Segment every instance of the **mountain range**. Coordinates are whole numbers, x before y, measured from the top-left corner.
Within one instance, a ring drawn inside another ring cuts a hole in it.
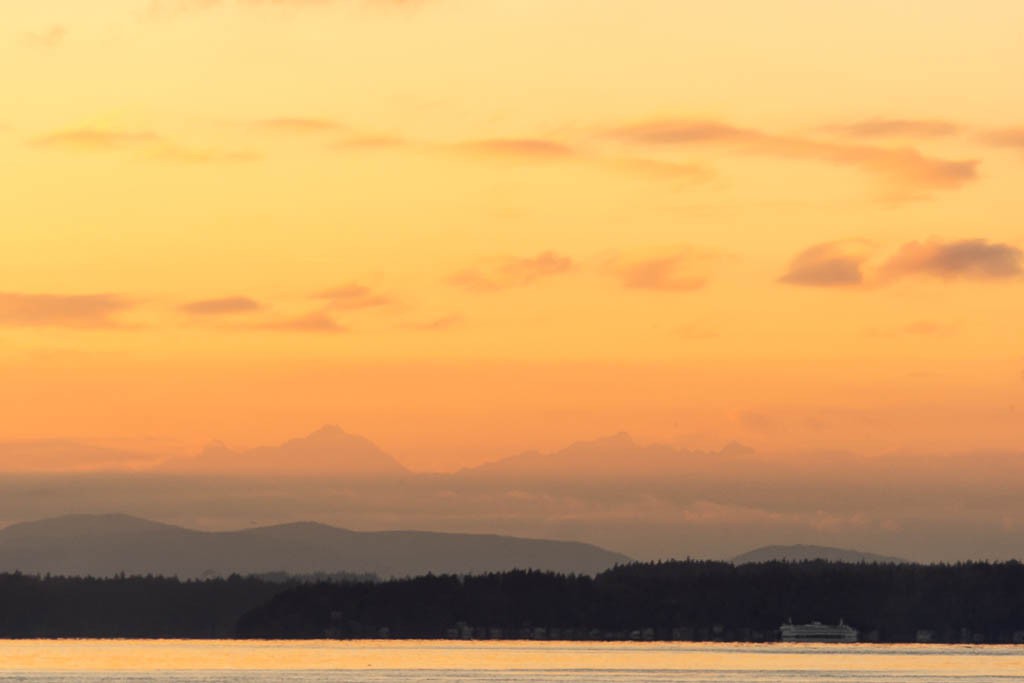
[[[220,442],[213,442],[195,457],[169,459],[159,465],[158,470],[174,472],[194,472],[255,475],[271,473],[278,474],[290,471],[296,474],[339,475],[366,477],[391,477],[409,474],[408,470],[392,457],[365,438],[347,433],[338,426],[327,425],[304,437],[289,440],[277,446],[260,447],[242,451],[231,450]]]
[[[76,512],[86,513],[123,512],[149,519],[173,520],[192,528],[240,529],[300,519],[359,529],[425,529],[442,532],[498,533],[513,537],[578,539],[646,560],[688,556],[726,559],[765,543],[812,544],[824,548],[869,548],[884,555],[925,562],[1021,558],[1020,520],[1024,518],[1024,453],[998,453],[861,455],[826,451],[761,454],[739,444],[706,451],[637,442],[624,432],[545,453],[527,452],[449,473],[414,472],[369,441],[336,427],[324,427],[306,436],[269,447],[236,450],[215,442],[195,455],[157,455],[155,442],[139,445],[140,453],[117,441],[112,448],[66,441],[27,441],[0,443],[0,525]]]
[[[476,478],[557,478],[586,476],[597,479],[627,475],[641,475],[653,472],[672,473],[687,469],[727,466],[732,461],[753,455],[754,450],[737,443],[730,443],[718,452],[690,451],[662,444],[640,445],[625,431],[603,438],[577,442],[553,453],[528,452],[460,470],[459,475]]]
[[[183,578],[283,572],[290,574],[339,573],[371,573],[383,578],[436,573],[475,574],[516,569],[532,569],[591,575],[630,560],[626,556],[584,543],[520,538],[505,536],[404,531],[358,532],[316,523],[304,522],[221,532],[199,531],[119,514],[105,515],[74,515],[16,524],[0,530],[0,571],[65,575],[110,576],[123,572],[130,575],[173,575]]]
[[[276,445],[235,451],[220,441],[213,441],[196,455],[164,456],[103,447],[69,440],[0,442],[0,472],[110,472],[127,471],[182,474],[202,474],[300,476],[347,476],[365,478],[388,478],[424,474],[412,471],[367,439],[347,432],[335,425],[326,425],[307,435]],[[666,445],[640,445],[627,433],[618,433],[607,437],[574,443],[553,453],[527,452],[502,458],[456,472],[453,476],[475,479],[488,478],[555,478],[585,474],[594,478],[611,477],[648,472],[669,472],[727,466],[753,455],[754,450],[733,442],[717,452],[690,451]]]

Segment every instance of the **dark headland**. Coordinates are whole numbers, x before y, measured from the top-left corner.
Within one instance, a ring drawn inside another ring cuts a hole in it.
[[[781,622],[844,621],[858,629],[864,641],[1004,643],[1024,641],[1024,566],[1016,562],[945,565],[834,563],[819,560],[794,563],[774,562],[738,565],[723,562],[691,561],[622,565],[592,576],[520,570],[474,575],[432,575],[383,581],[364,576],[241,577],[194,580],[148,576],[95,578],[0,574],[0,638],[263,638],[280,639],[471,638],[475,639],[777,641]]]

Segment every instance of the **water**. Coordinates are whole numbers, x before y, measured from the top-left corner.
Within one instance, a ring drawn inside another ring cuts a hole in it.
[[[411,641],[223,641],[38,640],[34,641],[0,641],[0,682],[19,681],[51,683],[115,681],[129,683],[154,681],[220,683],[291,681],[374,683],[438,683],[442,682],[491,683],[629,683],[671,681],[703,683],[786,682],[814,683],[908,681],[919,683],[972,683],[1024,680],[1024,648],[1015,646],[738,644]]]

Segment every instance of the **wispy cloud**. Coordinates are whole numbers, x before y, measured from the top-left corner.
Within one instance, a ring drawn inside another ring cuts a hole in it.
[[[700,145],[712,145],[730,148],[742,153],[785,158],[801,159],[857,168],[883,178],[901,190],[893,196],[905,198],[923,190],[953,189],[975,180],[977,162],[973,160],[950,160],[928,157],[912,148],[893,148],[870,145],[828,142],[793,136],[776,135],[752,129],[744,129],[713,121],[663,120],[621,127],[608,132],[613,139],[639,145],[676,147]]]
[[[873,327],[866,330],[866,334],[873,337],[880,337],[889,338],[908,335],[923,337],[944,337],[953,334],[956,330],[956,325],[927,320],[918,320],[898,327],[884,328]]]
[[[333,310],[351,310],[384,307],[395,303],[392,297],[377,292],[367,286],[355,283],[345,285],[318,293],[315,298],[325,300]]]
[[[187,303],[180,307],[183,312],[193,315],[202,316],[218,316],[251,313],[263,310],[264,306],[259,302],[251,298],[242,296],[235,296],[222,298],[201,300]]]
[[[211,147],[190,147],[175,143],[152,131],[134,131],[88,127],[84,127],[55,132],[34,138],[31,144],[43,148],[90,152],[121,152],[130,151],[137,154],[140,159],[195,164],[222,163],[241,163],[259,160],[261,156],[250,151],[228,150]]]
[[[438,332],[448,330],[458,326],[463,322],[463,317],[456,315],[449,315],[426,321],[407,323],[402,326],[403,329],[421,332]]]
[[[457,148],[468,153],[480,155],[504,158],[538,160],[562,160],[577,157],[577,152],[567,144],[551,140],[535,138],[494,138],[460,143]]]
[[[605,156],[579,146],[562,141],[546,138],[524,137],[476,139],[459,143],[449,147],[470,156],[499,161],[512,161],[546,163],[551,162],[574,162],[608,170],[653,178],[691,182],[708,180],[712,175],[708,169],[699,165],[636,157]]]
[[[330,316],[324,313],[312,313],[306,315],[267,322],[256,326],[256,329],[271,331],[284,332],[327,334],[334,334],[348,332],[348,328],[340,324]]]
[[[989,280],[1018,278],[1024,275],[1024,251],[1009,244],[989,242],[983,239],[969,239],[951,242],[932,241],[926,242],[913,242],[903,245],[898,252],[885,262],[880,269],[880,275],[886,279],[892,279],[920,275],[949,280],[956,279]]]
[[[989,144],[993,146],[1019,149],[1024,151],[1024,127],[1017,127],[1013,128],[1005,128],[989,132],[984,135],[984,140]]]
[[[546,251],[532,257],[503,259],[487,265],[460,271],[449,278],[450,283],[467,291],[488,292],[526,286],[546,278],[567,273],[573,269],[574,264],[571,258],[552,251]]]
[[[939,120],[907,119],[889,118],[875,118],[844,124],[827,126],[822,130],[839,135],[855,138],[934,138],[954,135],[961,131],[960,126],[950,122]]]
[[[78,128],[53,133],[35,138],[32,143],[40,147],[63,149],[84,150],[114,150],[149,145],[161,142],[161,137],[152,132],[146,131],[139,132],[112,130],[96,128]]]
[[[123,326],[116,319],[117,314],[125,312],[133,307],[133,303],[119,296],[109,294],[69,295],[12,293],[0,293],[0,326],[89,328],[114,328]]]
[[[784,283],[796,285],[819,287],[845,287],[860,286],[865,282],[862,268],[868,256],[865,252],[864,243],[855,241],[839,241],[815,245],[798,254],[791,262],[787,271],[779,280]]]
[[[712,254],[691,248],[680,248],[666,253],[643,257],[615,257],[606,267],[626,288],[666,292],[685,292],[697,290],[706,286],[709,280],[708,269]]]

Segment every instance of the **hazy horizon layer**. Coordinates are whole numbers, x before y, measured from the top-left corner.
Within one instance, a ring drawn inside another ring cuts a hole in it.
[[[329,426],[279,445],[236,451],[215,443],[195,456],[148,460],[144,469],[117,471],[138,454],[87,447],[68,442],[0,445],[0,452],[29,453],[38,471],[7,472],[0,480],[0,525],[74,513],[124,513],[198,529],[229,530],[294,521],[314,521],[362,531],[414,530],[507,535],[588,542],[642,560],[694,557],[726,560],[761,546],[803,544],[846,548],[922,562],[1023,559],[1016,519],[1024,517],[1024,456],[1015,453],[948,456],[858,456],[844,453],[762,454],[736,443],[717,451],[689,451],[659,444],[641,444],[625,434],[574,444],[553,453],[526,453],[451,473],[413,473],[366,439]],[[66,470],[98,462],[108,463],[100,470],[76,472]]]

